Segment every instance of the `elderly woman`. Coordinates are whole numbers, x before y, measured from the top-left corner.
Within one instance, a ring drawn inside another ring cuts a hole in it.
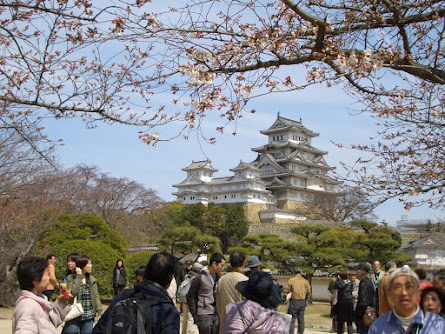
[[[61,296],[52,305],[42,293],[46,288],[49,281],[48,267],[48,263],[44,258],[36,257],[30,257],[22,260],[17,267],[17,278],[22,290],[16,304],[13,317],[13,333],[16,334],[26,333],[55,334],[57,333],[56,327],[60,325],[71,308],[67,305],[68,298]]]
[[[442,291],[434,287],[428,287],[423,289],[421,293],[420,301],[420,305],[423,311],[433,313],[439,315],[443,318],[445,314],[444,310],[445,306],[445,296]]]
[[[223,333],[228,334],[240,334],[244,333],[249,334],[267,334],[271,333],[278,334],[287,334],[285,321],[283,317],[274,310],[279,306],[280,298],[271,276],[266,272],[256,271],[250,276],[248,281],[243,281],[236,284],[236,289],[247,299],[237,303],[228,304],[226,307],[226,318],[223,326]]]

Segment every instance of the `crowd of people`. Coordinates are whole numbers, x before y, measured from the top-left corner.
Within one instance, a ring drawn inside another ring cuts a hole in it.
[[[212,254],[206,267],[199,263],[186,262],[186,268],[182,271],[175,256],[164,252],[157,253],[150,258],[146,266],[138,268],[135,273],[136,283],[133,289],[124,289],[127,284],[127,274],[122,259],[116,262],[111,282],[115,292],[114,300],[103,314],[97,281],[92,274],[93,264],[88,256],[73,253],[68,255],[64,282],[59,284],[54,275],[55,256],[51,254],[45,259],[38,257],[29,257],[22,260],[17,267],[17,277],[21,290],[13,316],[13,333],[57,333],[56,328],[64,322],[62,333],[71,334],[87,334],[116,333],[110,327],[119,307],[127,300],[147,301],[151,333],[178,334],[181,330],[179,309],[183,314],[182,334],[194,333],[197,329],[200,334],[275,333],[280,334],[295,333],[295,322],[298,322],[297,333],[304,334],[304,313],[311,290],[309,282],[303,277],[301,267],[292,268],[294,275],[283,288],[272,277],[269,270],[260,268],[262,264],[257,256],[251,256],[246,260],[245,253],[237,251],[230,254],[231,271],[222,275],[226,260],[221,253]],[[355,269],[341,269],[329,287],[333,295],[332,301],[333,331],[343,333],[346,329],[348,333],[397,334],[445,333],[445,270],[438,272],[429,282],[425,271],[421,269],[414,271],[407,266],[399,268],[392,261],[386,264],[385,271],[381,270],[379,260],[372,264],[360,263]],[[289,303],[287,314],[278,312],[278,306],[283,300],[283,296],[287,296]],[[51,303],[51,299],[57,288],[63,292]],[[82,312],[74,315],[80,303]]]
[[[396,263],[389,261],[385,267],[385,271],[381,270],[380,261],[374,261],[372,266],[368,263],[360,263],[355,270],[341,270],[330,286],[333,296],[332,300],[333,332],[343,333],[345,322],[348,334],[357,333],[363,334],[372,333],[398,334],[439,333],[445,333],[445,321],[443,320],[445,313],[445,271],[441,270],[434,275],[432,281],[427,281],[426,271],[420,268],[413,271],[406,265],[398,269]]]

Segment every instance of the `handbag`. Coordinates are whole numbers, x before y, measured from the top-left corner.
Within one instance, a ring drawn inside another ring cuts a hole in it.
[[[83,315],[84,311],[81,303],[79,302],[77,302],[77,297],[75,297],[71,309],[65,317],[64,322],[69,321],[77,318]]]
[[[369,327],[374,321],[377,317],[376,315],[375,308],[371,306],[367,306],[366,310],[363,316],[363,320],[364,326]]]

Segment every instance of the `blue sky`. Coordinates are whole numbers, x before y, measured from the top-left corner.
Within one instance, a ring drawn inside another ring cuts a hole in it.
[[[78,119],[66,120],[48,120],[46,132],[54,139],[63,138],[65,145],[59,148],[57,152],[60,163],[67,167],[71,167],[81,163],[98,166],[102,171],[116,177],[127,177],[157,191],[160,197],[168,201],[176,199],[172,194],[176,189],[171,186],[185,179],[185,173],[180,170],[190,164],[192,160],[210,159],[214,168],[219,170],[216,176],[232,175],[229,169],[234,167],[241,161],[253,161],[257,155],[250,148],[266,144],[266,137],[258,132],[270,127],[276,118],[278,111],[285,117],[297,120],[301,118],[304,126],[321,135],[313,140],[313,145],[329,152],[326,158],[327,163],[341,171],[340,161],[352,163],[358,158],[360,152],[337,148],[331,141],[344,144],[367,143],[375,133],[376,128],[374,120],[364,114],[352,116],[360,107],[339,88],[325,88],[319,85],[300,92],[267,96],[255,101],[251,106],[258,111],[254,115],[248,114],[237,122],[237,135],[233,137],[234,124],[230,124],[223,135],[216,132],[215,128],[226,122],[217,115],[208,114],[202,127],[203,133],[208,137],[216,136],[218,142],[213,145],[207,144],[195,133],[187,140],[179,138],[169,142],[159,144],[157,148],[144,144],[138,139],[137,128],[127,126],[98,124],[97,128],[90,130]],[[426,207],[405,211],[402,205],[394,200],[376,209],[379,221],[385,219],[390,225],[394,225],[401,215],[406,214],[411,218],[429,218],[436,220],[443,217],[443,211],[432,210]],[[177,126],[167,126],[158,129],[161,139],[176,134]]]

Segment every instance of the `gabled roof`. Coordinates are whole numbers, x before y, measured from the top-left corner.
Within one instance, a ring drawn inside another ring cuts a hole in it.
[[[302,132],[311,137],[315,137],[319,135],[319,134],[312,131],[306,128],[302,125],[302,121],[296,121],[283,117],[278,113],[277,118],[273,124],[269,129],[260,131],[260,133],[267,135],[284,131],[290,130],[296,132]]]
[[[286,183],[285,182],[281,180],[276,177],[272,177],[274,178],[269,182],[268,183],[267,185],[270,186],[284,186],[288,184]]]
[[[186,179],[181,182],[181,183],[173,185],[175,187],[180,186],[184,186],[194,184],[192,185],[199,184],[205,183],[200,179],[198,178],[193,175],[189,175]]]
[[[443,242],[445,235],[444,233],[433,233],[429,235],[411,243],[401,249],[440,249],[444,250],[445,246]]]
[[[254,164],[252,163],[248,163],[244,162],[241,160],[239,164],[234,168],[230,169],[230,171],[234,171],[233,172],[241,170],[252,170],[256,172],[258,172],[260,171],[258,167]]]
[[[211,165],[211,161],[209,160],[206,160],[202,161],[192,161],[192,163],[187,167],[186,168],[182,168],[183,171],[202,170],[208,170],[213,172],[217,172],[218,170],[213,168]]]
[[[277,163],[274,157],[270,154],[263,154],[254,161],[256,162],[254,162],[257,167],[260,168],[267,163],[271,165],[280,172],[284,173],[288,173],[288,171]]]
[[[273,142],[257,147],[251,148],[252,151],[257,152],[263,152],[268,150],[272,148],[283,148],[290,147],[300,151],[301,150],[312,153],[316,154],[320,154],[325,155],[329,153],[327,152],[314,147],[311,145],[306,141],[302,141],[298,143],[297,143],[293,141],[289,140],[287,141]]]

